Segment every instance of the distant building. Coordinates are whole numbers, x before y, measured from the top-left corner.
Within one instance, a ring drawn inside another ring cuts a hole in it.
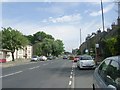
[[[33,50],[31,45],[28,45],[22,49],[16,50],[15,49],[14,55],[14,59],[28,59],[32,57],[32,54]],[[0,52],[0,60],[6,61],[6,62],[11,61],[12,61],[12,55],[10,50],[5,49],[1,49]],[[0,61],[0,62],[1,62],[2,61]]]

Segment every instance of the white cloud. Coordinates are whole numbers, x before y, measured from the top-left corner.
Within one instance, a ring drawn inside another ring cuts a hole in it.
[[[104,8],[103,9],[103,13],[106,13],[110,11],[114,6],[114,4],[110,4]],[[101,15],[102,11],[101,10],[99,11],[95,11],[91,13],[90,12],[90,16],[97,16]]]
[[[99,0],[1,0],[4,2],[99,2]],[[103,2],[112,2],[114,0],[103,0]]]
[[[54,23],[64,23],[68,22],[69,23],[73,22],[80,21],[82,17],[81,18],[80,14],[76,14],[72,15],[68,15],[56,18],[51,17],[50,16],[48,20],[43,20],[43,22],[48,21]]]

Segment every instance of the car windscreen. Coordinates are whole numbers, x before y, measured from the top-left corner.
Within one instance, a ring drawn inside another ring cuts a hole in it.
[[[37,56],[33,56],[32,58],[37,58]]]
[[[92,60],[92,57],[88,56],[84,56],[80,57],[80,60]]]

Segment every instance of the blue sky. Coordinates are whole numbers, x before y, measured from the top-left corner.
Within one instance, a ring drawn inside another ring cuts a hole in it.
[[[80,29],[81,27],[82,37],[82,42],[84,42],[87,35],[93,33],[91,32],[96,32],[99,28],[102,30],[101,18],[100,3],[101,2],[77,2],[79,1],[73,2],[55,2],[47,0],[41,0],[41,2],[39,2],[36,0],[36,2],[31,2],[31,0],[26,0],[26,2],[17,2],[14,0],[13,1],[15,2],[12,2],[12,0],[9,0],[9,2],[6,0],[2,0],[4,1],[2,4],[2,26],[5,27],[9,27],[9,26],[18,30],[24,34],[27,35],[31,34],[31,35],[39,31],[43,31],[48,34],[51,34],[55,39],[59,39],[63,40],[63,41],[65,48],[66,51],[70,51],[73,49],[78,48],[80,44],[79,41],[79,35]],[[110,27],[111,24],[116,21],[117,17],[117,9],[116,4],[112,2],[109,0],[104,0],[107,1],[103,3],[104,7],[105,24],[105,28]]]

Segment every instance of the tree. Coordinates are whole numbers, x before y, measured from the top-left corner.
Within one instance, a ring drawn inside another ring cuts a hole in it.
[[[55,40],[54,39],[51,35],[47,34],[44,32],[38,32],[34,34],[33,35],[33,44],[35,44],[37,42],[41,42],[46,38],[51,39]]]
[[[59,40],[55,40],[52,46],[52,51],[53,49],[52,54],[55,56],[57,56],[63,53],[64,51],[64,46],[62,45],[64,45],[62,41],[58,39]]]
[[[6,28],[3,28],[2,33],[2,48],[5,49],[11,50],[12,55],[12,59],[14,62],[14,54],[15,50],[22,49],[23,49],[23,48],[27,43],[28,45],[28,40],[24,37],[22,33],[21,33],[17,30],[15,30],[10,27]]]
[[[43,55],[44,55],[48,56],[52,54],[52,45],[54,41],[54,40],[46,38],[45,38],[42,43],[42,49]]]

